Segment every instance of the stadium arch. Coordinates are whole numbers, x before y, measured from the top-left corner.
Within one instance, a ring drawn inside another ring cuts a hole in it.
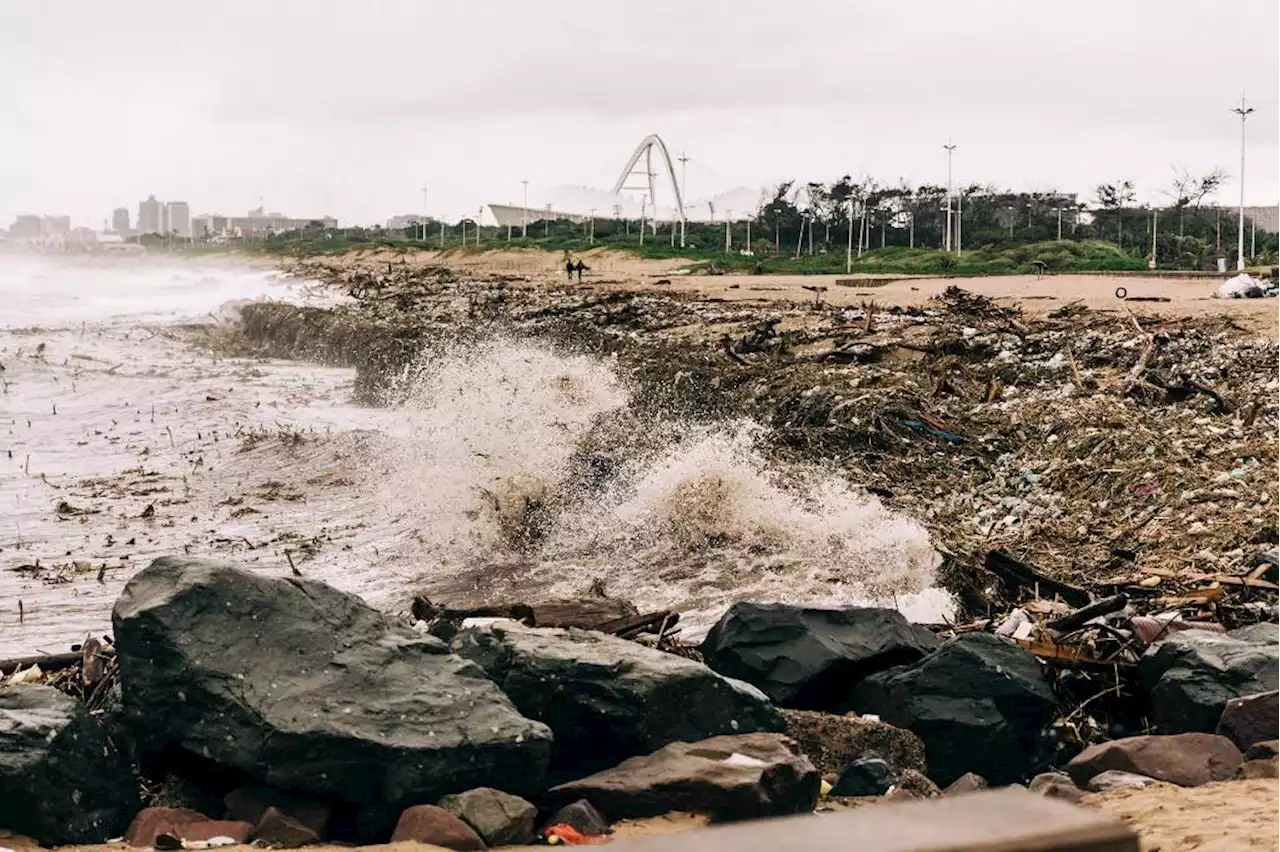
[[[650,204],[656,209],[656,179],[658,175],[653,168],[653,155],[656,148],[669,181],[675,201],[675,207],[680,223],[680,246],[684,248],[686,219],[682,190],[674,168],[673,161],[663,140],[656,134],[650,134],[639,143],[629,159],[612,191],[615,196],[619,194],[625,189],[638,189],[646,192]],[[645,162],[644,171],[644,187],[627,187],[627,183],[636,173],[636,167],[643,156]]]

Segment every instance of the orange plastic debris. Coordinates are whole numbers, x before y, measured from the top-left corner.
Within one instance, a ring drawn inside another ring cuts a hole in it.
[[[585,835],[566,823],[558,823],[547,828],[544,832],[544,836],[549,844],[582,845],[597,845],[610,843],[613,838],[608,835]]]

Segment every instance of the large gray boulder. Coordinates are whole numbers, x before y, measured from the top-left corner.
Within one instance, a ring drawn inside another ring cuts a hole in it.
[[[1178,633],[1148,651],[1139,663],[1140,683],[1148,695],[1152,721],[1161,733],[1214,732],[1230,699],[1277,690],[1280,685],[1280,646],[1273,641],[1256,641],[1200,630],[1186,630]]]
[[[904,616],[892,609],[855,607],[828,609],[746,602],[733,604],[707,635],[701,647],[704,660],[712,668],[727,676],[749,682],[763,690],[776,704],[790,708],[831,711],[839,706],[859,680],[892,667],[913,663],[937,648],[940,643],[930,630],[908,622]]]
[[[434,637],[420,637],[389,624],[376,609],[325,584],[303,579],[273,579],[216,562],[162,557],[131,579],[117,602],[113,617],[125,711],[146,751],[174,747],[244,773],[266,785],[330,801],[377,806],[370,810],[394,814],[400,808],[485,784],[521,795],[541,792],[552,741],[549,729],[523,716],[477,666],[451,653]]]
[[[31,837],[44,846],[71,844],[99,844],[122,833],[140,807],[138,787],[129,761],[80,702],[49,686],[17,685],[0,689],[0,827]]]
[[[543,800],[551,808],[583,798],[611,820],[648,817],[678,811],[708,815],[718,822],[811,812],[817,802],[821,780],[819,773],[788,738],[777,734],[757,733],[710,738],[696,743],[676,742],[648,755],[633,758],[602,772],[551,789]]]
[[[699,663],[606,634],[574,629],[538,629],[514,625],[467,629],[459,633],[451,643],[455,652],[479,664],[513,701],[522,714],[550,726],[556,739],[551,768],[563,778],[579,777],[636,755],[646,754],[675,741],[697,741],[714,735],[784,730],[785,721],[759,690],[723,677]]]
[[[929,776],[940,785],[948,785],[969,771],[981,775],[994,785],[1015,784],[1029,772],[1038,750],[1042,731],[1053,717],[1057,702],[1037,659],[1030,653],[987,633],[963,634],[913,666],[901,667],[866,678],[851,692],[850,709],[877,715],[885,722],[911,730],[923,741],[928,759]]]

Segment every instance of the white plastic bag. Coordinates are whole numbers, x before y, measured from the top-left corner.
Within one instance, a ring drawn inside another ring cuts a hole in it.
[[[1255,298],[1262,296],[1262,289],[1256,280],[1246,273],[1241,273],[1225,281],[1218,289],[1214,295],[1218,298]]]

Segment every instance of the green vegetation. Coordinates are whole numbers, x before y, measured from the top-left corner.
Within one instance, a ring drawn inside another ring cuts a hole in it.
[[[882,186],[869,179],[855,181],[847,175],[832,183],[780,184],[749,217],[730,222],[689,222],[682,237],[670,222],[645,222],[643,243],[637,220],[599,218],[589,222],[542,220],[530,223],[523,239],[519,228],[477,227],[472,219],[450,224],[433,220],[401,230],[315,227],[232,243],[242,249],[284,255],[336,254],[359,248],[384,248],[398,251],[526,248],[575,253],[596,247],[626,250],[648,258],[687,258],[692,268],[802,274],[846,272],[848,256],[852,272],[869,274],[984,275],[1048,272],[1132,271],[1148,269],[1154,236],[1157,269],[1213,270],[1221,257],[1233,268],[1235,214],[1207,204],[1223,181],[1219,172],[1196,178],[1184,172],[1176,176],[1168,208],[1133,207],[1135,192],[1129,180],[1097,186],[1090,210],[1077,196],[1058,193],[1014,193],[977,185],[959,187],[952,197],[953,223],[962,252],[943,252],[947,239],[947,189],[937,186]],[[1274,264],[1279,245],[1277,235],[1260,231],[1247,239],[1256,264]]]

